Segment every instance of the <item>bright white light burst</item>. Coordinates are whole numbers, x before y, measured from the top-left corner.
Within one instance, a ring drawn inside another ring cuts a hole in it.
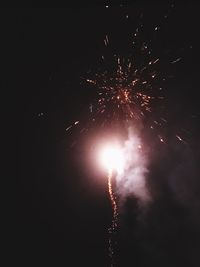
[[[114,170],[118,172],[118,174],[121,174],[123,172],[125,161],[125,159],[122,148],[119,146],[115,144],[109,144],[105,146],[104,146],[100,152],[100,162],[103,168],[107,168],[105,169],[109,172],[111,172]]]

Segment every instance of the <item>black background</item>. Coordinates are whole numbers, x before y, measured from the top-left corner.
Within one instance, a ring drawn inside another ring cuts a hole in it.
[[[107,229],[110,224],[112,214],[107,189],[107,182],[102,173],[95,170],[91,159],[88,155],[90,140],[94,136],[89,133],[82,137],[78,130],[73,130],[68,133],[64,130],[76,120],[86,121],[85,110],[92,97],[85,86],[80,85],[80,76],[95,66],[99,55],[106,53],[103,41],[107,33],[116,50],[126,53],[124,44],[129,35],[135,31],[139,16],[143,11],[144,17],[144,35],[147,40],[151,39],[153,26],[163,21],[163,17],[170,4],[146,3],[135,3],[110,5],[107,9],[104,4],[83,4],[79,7],[72,6],[66,9],[36,9],[32,8],[18,9],[1,9],[1,18],[3,79],[3,86],[9,95],[9,103],[7,107],[11,113],[13,128],[12,132],[13,138],[19,146],[16,158],[20,160],[20,172],[13,175],[17,185],[16,199],[12,205],[17,208],[15,220],[12,226],[9,255],[16,263],[22,266],[109,266]],[[154,150],[150,168],[149,183],[154,201],[144,213],[137,205],[137,200],[129,199],[124,207],[121,217],[117,262],[119,266],[200,266],[199,251],[200,247],[199,184],[199,143],[198,139],[199,125],[199,5],[193,3],[183,4],[177,3],[171,11],[168,19],[153,42],[155,55],[162,56],[168,48],[171,57],[176,59],[181,55],[182,61],[174,66],[172,70],[174,77],[167,85],[168,110],[170,138],[167,145],[160,145]],[[181,127],[189,129],[186,145],[178,143],[170,136]],[[129,13],[129,20],[124,18]],[[71,146],[75,139],[76,144]]]

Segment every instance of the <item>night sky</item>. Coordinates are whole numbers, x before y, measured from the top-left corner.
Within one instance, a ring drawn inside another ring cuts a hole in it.
[[[19,266],[111,266],[108,254],[108,229],[112,219],[112,212],[107,187],[107,180],[103,172],[95,167],[95,156],[91,154],[91,147],[99,133],[98,125],[81,135],[80,129],[87,124],[89,105],[95,96],[86,84],[80,84],[80,78],[91,69],[96,70],[99,57],[116,51],[126,56],[126,44],[130,41],[130,35],[136,31],[139,15],[143,12],[144,39],[152,41],[153,53],[163,59],[161,72],[174,75],[165,83],[165,107],[169,123],[162,131],[166,138],[166,143],[159,143],[155,134],[149,135],[144,125],[142,135],[150,146],[149,172],[147,182],[153,201],[144,208],[139,206],[139,201],[134,196],[126,199],[120,212],[116,251],[116,266],[124,267],[129,266],[180,267],[189,266],[193,267],[200,266],[200,175],[199,117],[200,113],[199,102],[199,62],[200,58],[199,45],[200,6],[194,3],[182,4],[178,3],[169,11],[169,18],[165,21],[163,17],[171,5],[171,1],[164,4],[129,1],[133,3],[109,5],[103,4],[84,4],[63,9],[1,9],[2,50],[4,67],[3,76],[4,81],[3,86],[14,101],[14,105],[10,102],[7,107],[12,111],[13,137],[19,146],[17,153],[20,171],[13,174],[17,186],[16,195],[13,205],[16,209],[16,215],[12,227],[12,236],[10,242],[10,256]],[[106,51],[103,40],[106,34],[110,37],[112,48]],[[181,61],[169,68],[165,62],[180,57]],[[66,128],[75,122],[80,120],[80,124],[66,132]],[[181,129],[184,142],[180,142],[175,136]],[[158,24],[163,24],[158,34],[152,30]]]

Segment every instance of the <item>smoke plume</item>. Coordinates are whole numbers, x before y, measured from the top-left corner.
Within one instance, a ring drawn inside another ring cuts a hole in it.
[[[150,201],[150,195],[148,191],[146,181],[146,177],[148,172],[147,165],[147,158],[144,152],[141,141],[137,132],[130,127],[128,135],[128,138],[125,142],[123,148],[123,153],[126,159],[125,162],[124,171],[116,176],[116,181],[117,193],[120,197],[125,198],[131,196],[137,197],[141,204],[145,204]]]

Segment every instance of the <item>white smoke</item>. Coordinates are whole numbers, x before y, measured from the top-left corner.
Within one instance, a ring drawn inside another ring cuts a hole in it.
[[[117,193],[120,197],[125,198],[129,196],[135,196],[139,200],[141,204],[145,204],[149,202],[151,198],[147,188],[146,177],[148,172],[147,165],[147,157],[146,157],[139,137],[137,133],[132,130],[134,129],[129,129],[128,140],[125,141],[123,149],[123,154],[125,157],[125,162],[124,169],[122,173],[118,173],[116,177],[116,183]]]

